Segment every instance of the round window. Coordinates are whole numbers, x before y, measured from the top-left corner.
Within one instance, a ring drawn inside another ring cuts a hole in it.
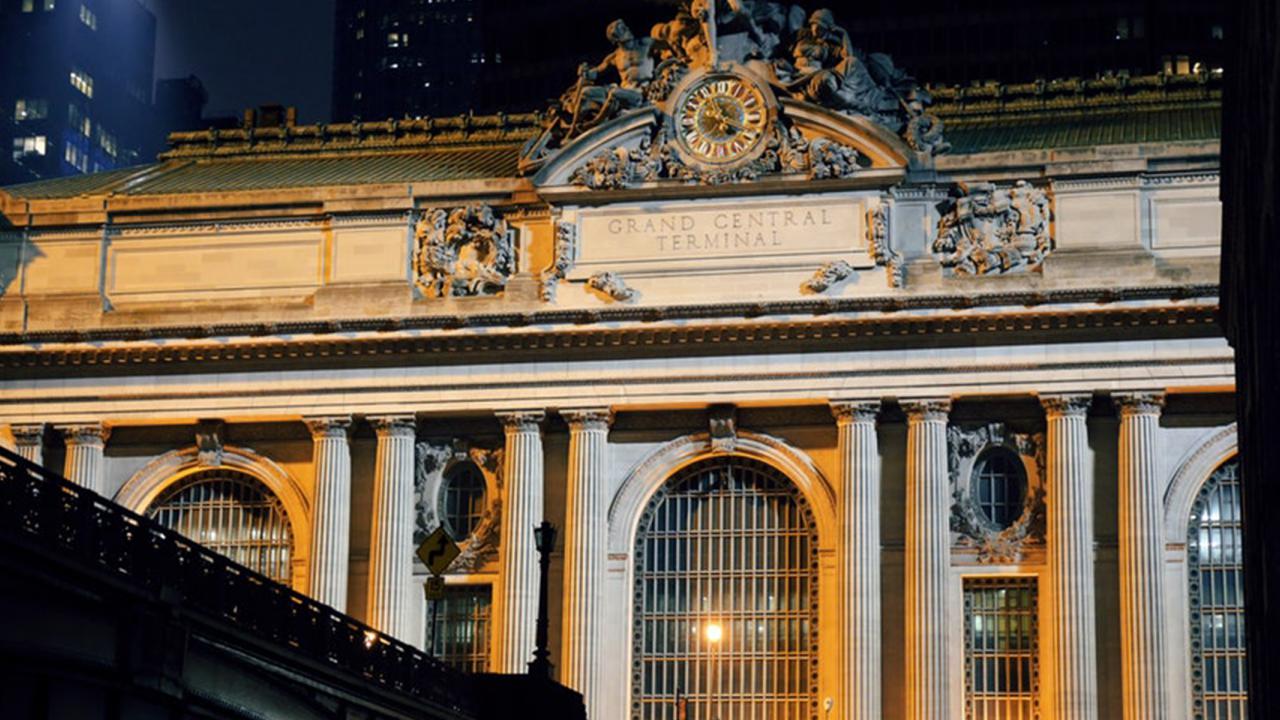
[[[1021,516],[1025,505],[1026,483],[1025,469],[1019,456],[1008,448],[998,447],[987,450],[975,462],[972,475],[971,498],[985,519],[993,525],[1001,529],[1010,528]]]
[[[469,537],[479,524],[484,512],[486,489],[484,476],[477,466],[470,462],[462,462],[454,465],[447,471],[443,479],[442,506],[442,515],[445,527],[455,541],[461,541]]]

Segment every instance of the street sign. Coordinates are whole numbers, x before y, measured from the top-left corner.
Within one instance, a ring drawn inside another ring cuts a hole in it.
[[[445,583],[443,578],[438,576],[428,577],[424,585],[425,600],[440,600],[444,598],[445,594]]]
[[[426,538],[416,551],[417,556],[426,566],[431,573],[436,576],[442,575],[453,561],[460,553],[460,549],[441,525]]]

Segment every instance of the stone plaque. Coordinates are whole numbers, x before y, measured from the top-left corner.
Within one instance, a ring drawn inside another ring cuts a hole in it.
[[[844,259],[856,267],[872,267],[863,227],[866,198],[852,193],[762,200],[749,199],[663,203],[584,209],[580,211],[580,247],[577,263],[570,277],[585,277],[604,269],[627,275],[707,272],[796,266],[811,268],[827,260]]]

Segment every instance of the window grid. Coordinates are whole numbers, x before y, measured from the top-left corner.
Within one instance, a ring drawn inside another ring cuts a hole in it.
[[[166,491],[152,506],[148,515],[163,525],[216,552],[286,585],[291,584],[290,559],[293,539],[289,524],[280,501],[257,480],[246,474],[223,469],[194,472]]]
[[[451,666],[466,672],[480,673],[487,671],[490,649],[491,585],[452,585],[445,588],[444,599],[428,602],[428,630],[427,645],[433,656]],[[438,603],[432,621],[431,602]]]
[[[448,530],[453,538],[458,541],[468,538],[479,524],[485,509],[485,480],[480,470],[470,461],[453,466],[445,478],[445,484],[443,516]]]
[[[1031,577],[1002,577],[998,578],[965,578],[963,585],[965,622],[964,627],[965,716],[969,720],[1034,720],[1039,717],[1039,659],[1036,579]]]
[[[1023,514],[1026,492],[1025,470],[1019,458],[1008,450],[998,449],[985,453],[979,460],[974,471],[975,494],[974,499],[982,515],[998,528],[1003,529],[1012,526]]]
[[[1232,459],[1220,466],[1205,483],[1194,502],[1188,529],[1188,564],[1192,669],[1193,715],[1196,720],[1244,720],[1247,708],[1247,673],[1244,630],[1242,520],[1238,460]]]
[[[637,537],[632,716],[638,720],[674,720],[681,716],[676,702],[683,700],[685,717],[724,720],[785,720],[817,717],[817,595],[816,531],[810,510],[788,478],[763,463],[741,458],[717,458],[692,465],[668,481],[646,508]],[[724,629],[720,643],[710,643],[705,632],[712,623]]]

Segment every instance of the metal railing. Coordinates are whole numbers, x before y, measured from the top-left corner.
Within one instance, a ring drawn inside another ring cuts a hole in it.
[[[116,504],[0,447],[0,539],[60,553],[183,608],[229,623],[237,629],[289,647],[311,659],[316,659],[389,689],[469,716],[461,674],[401,641],[386,636],[350,617],[342,614]]]

